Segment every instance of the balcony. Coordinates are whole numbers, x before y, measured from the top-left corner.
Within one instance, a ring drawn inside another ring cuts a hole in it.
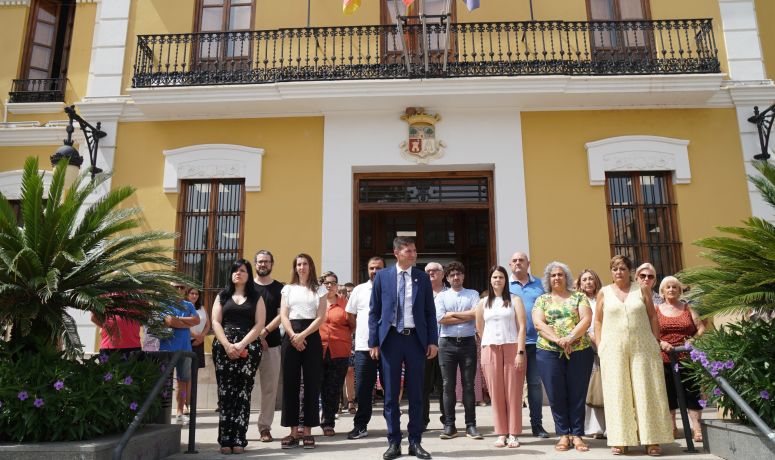
[[[60,78],[38,79],[17,79],[13,80],[11,91],[9,93],[9,103],[40,103],[63,102],[65,97],[65,92],[68,78],[62,77]]]
[[[514,22],[427,24],[405,19],[401,26],[371,25],[364,26],[297,28],[218,33],[199,33],[138,36],[132,83],[133,88],[175,87],[353,80],[443,79],[448,78],[538,76],[590,76],[719,74],[720,66],[711,19],[674,19],[639,21],[532,21]]]

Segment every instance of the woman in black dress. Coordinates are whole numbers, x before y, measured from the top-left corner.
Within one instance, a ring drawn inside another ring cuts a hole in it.
[[[256,288],[250,262],[244,259],[239,259],[233,263],[228,284],[216,297],[212,311],[212,328],[217,339],[213,344],[213,355],[218,385],[218,396],[220,408],[218,441],[221,446],[221,454],[242,453],[247,444],[246,432],[249,425],[250,399],[254,383],[254,379],[261,357],[261,343],[256,340],[265,325],[265,305]]]

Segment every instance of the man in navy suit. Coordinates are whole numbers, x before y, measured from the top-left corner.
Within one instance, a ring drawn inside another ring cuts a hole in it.
[[[374,279],[369,317],[369,346],[372,359],[381,358],[383,385],[385,392],[384,414],[387,424],[389,446],[382,459],[391,460],[401,456],[400,444],[402,437],[400,426],[399,396],[401,383],[402,365],[405,371],[404,385],[409,401],[409,421],[408,425],[409,455],[422,459],[430,459],[431,455],[421,447],[423,424],[423,386],[425,360],[434,358],[437,354],[438,334],[432,288],[429,276],[421,270],[414,267],[417,257],[414,239],[405,237],[396,237],[393,242],[394,254],[397,260],[397,265],[379,271]]]

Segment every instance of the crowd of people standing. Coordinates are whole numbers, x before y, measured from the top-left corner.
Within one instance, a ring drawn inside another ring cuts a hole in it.
[[[666,276],[655,293],[656,271],[648,262],[635,269],[627,256],[615,256],[610,263],[612,283],[604,286],[596,272],[585,268],[575,280],[567,264],[555,261],[547,264],[540,279],[531,274],[528,254],[515,252],[506,268],[495,265],[487,273],[487,290],[481,293],[465,288],[465,267],[459,262],[425,264],[424,271],[416,267],[417,253],[412,238],[396,237],[393,247],[396,263],[386,268],[384,258],[374,257],[367,262],[368,280],[349,291],[340,289],[338,275],[329,271],[318,277],[313,257],[303,253],[295,257],[289,284],[284,285],[271,277],[275,257],[264,249],[255,254],[256,275],[249,260],[235,260],[226,286],[216,297],[210,319],[199,302],[199,290],[184,288],[186,302],[180,302],[164,321],[174,334],[161,342],[180,342],[181,349],[200,347],[211,323],[214,335],[213,354],[220,412],[218,441],[223,455],[244,452],[250,413],[250,399],[255,380],[261,397],[258,425],[261,442],[274,441],[271,432],[281,368],[282,386],[281,425],[290,431],[280,442],[283,449],[316,447],[312,429],[320,426],[324,436],[334,436],[343,387],[350,373],[355,383],[345,397],[354,416],[348,439],[366,438],[373,410],[374,390],[378,380],[383,391],[388,443],[383,459],[390,460],[401,456],[400,400],[408,399],[408,454],[425,460],[432,457],[421,445],[423,433],[429,429],[431,397],[438,388],[442,440],[462,435],[478,441],[484,438],[477,427],[475,385],[478,372],[490,398],[496,448],[518,448],[521,444],[523,398],[527,403],[531,435],[548,439],[541,415],[545,390],[557,435],[556,451],[590,450],[583,437],[606,438],[613,454],[623,455],[628,447],[642,445],[649,456],[661,455],[661,446],[679,435],[674,422],[677,397],[668,352],[704,333],[703,323],[689,305],[681,300],[682,286],[676,277]],[[693,382],[684,380],[682,389],[690,411],[695,441],[701,441],[699,392]],[[191,369],[178,368],[180,411],[186,405],[187,379]],[[465,433],[457,432],[456,404],[462,399]],[[104,352],[109,352],[110,341],[103,328]],[[137,349],[140,342],[124,341],[129,348]]]

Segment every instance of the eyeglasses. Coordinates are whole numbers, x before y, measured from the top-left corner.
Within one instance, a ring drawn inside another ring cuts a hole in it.
[[[184,290],[187,288],[184,286],[175,286],[175,289],[180,290]]]
[[[333,281],[326,281],[322,283],[326,286],[337,285],[337,282]]]
[[[437,272],[441,272],[443,270],[439,269],[435,269],[435,268],[433,269],[427,269],[426,272],[428,274]]]
[[[639,278],[642,279],[648,279],[650,280],[655,279],[655,275],[653,274],[639,274]]]

